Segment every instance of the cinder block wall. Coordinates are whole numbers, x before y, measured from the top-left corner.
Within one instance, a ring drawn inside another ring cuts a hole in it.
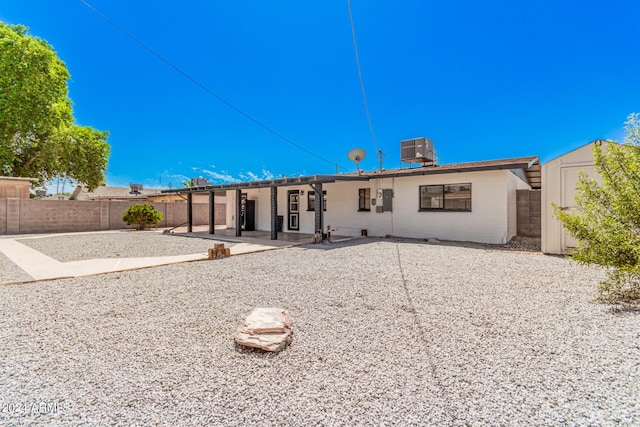
[[[19,231],[20,202],[20,199],[7,199],[6,206],[6,216],[7,214],[6,223],[6,228],[7,234],[17,234]]]
[[[0,199],[0,235],[7,234],[7,199]]]
[[[122,216],[128,207],[143,202],[137,201],[83,201],[27,199],[8,198],[0,200],[0,234],[24,234],[92,231],[129,228],[122,220]],[[160,202],[151,204],[163,214],[163,219],[156,227],[160,228],[177,226],[187,222],[187,203],[164,203]],[[193,203],[193,225],[208,225],[209,211],[209,203]],[[215,204],[215,225],[224,225],[226,221],[226,209],[224,204]]]
[[[10,234],[45,233],[67,231],[89,231],[99,229],[100,221],[100,202],[88,204],[80,201],[42,200],[19,200],[19,212],[13,212],[14,219],[17,213],[17,230],[8,230]]]
[[[525,237],[541,237],[541,190],[517,190],[517,235]]]

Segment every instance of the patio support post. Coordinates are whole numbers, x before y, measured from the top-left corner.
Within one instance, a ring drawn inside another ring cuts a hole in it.
[[[235,194],[236,195],[235,200],[236,205],[235,226],[235,237],[239,237],[243,234],[241,229],[242,225],[241,220],[242,202],[241,197],[242,199],[242,193],[240,189],[236,189]]]
[[[210,190],[209,195],[209,234],[215,234],[215,192]]]
[[[313,185],[315,196],[314,211],[315,209],[315,232],[321,234],[324,240],[325,236],[323,226],[324,206],[323,187],[322,183],[318,183]]]
[[[187,194],[187,232],[190,233],[192,232],[193,225],[193,221],[192,200],[192,196],[193,196],[191,192],[190,192],[188,193]]]
[[[272,186],[271,189],[271,240],[278,240],[278,228],[277,205],[277,186]]]

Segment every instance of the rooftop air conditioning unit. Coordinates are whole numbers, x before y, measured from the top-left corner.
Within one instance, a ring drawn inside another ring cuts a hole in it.
[[[141,184],[135,184],[131,183],[130,186],[131,192],[128,194],[137,195],[141,194],[143,189],[143,185]]]
[[[401,161],[408,163],[422,163],[423,165],[428,163],[435,164],[435,155],[432,141],[426,138],[425,137],[410,139],[401,141]]]
[[[210,185],[208,179],[204,178],[192,178],[191,181],[191,187],[201,187]]]

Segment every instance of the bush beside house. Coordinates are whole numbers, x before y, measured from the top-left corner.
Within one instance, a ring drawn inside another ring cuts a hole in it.
[[[150,227],[162,221],[163,217],[161,212],[157,211],[154,207],[149,204],[139,204],[130,206],[124,213],[122,220],[129,225],[133,225],[136,230],[142,230]]]

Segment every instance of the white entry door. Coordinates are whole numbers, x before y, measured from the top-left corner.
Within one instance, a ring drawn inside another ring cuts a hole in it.
[[[299,224],[300,206],[300,198],[298,190],[289,190],[288,193],[288,230],[298,231],[300,226]]]

